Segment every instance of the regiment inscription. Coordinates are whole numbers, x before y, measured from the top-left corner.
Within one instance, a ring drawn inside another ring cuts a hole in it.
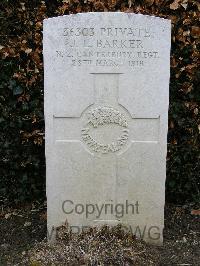
[[[152,27],[141,27],[136,25],[133,27],[128,27],[124,28],[118,27],[98,27],[86,28],[82,27],[74,28],[66,28],[60,29],[60,33],[65,49],[61,50],[56,50],[57,57],[64,57],[68,58],[68,64],[72,66],[79,66],[79,67],[87,65],[94,66],[100,66],[109,67],[107,66],[118,67],[124,65],[127,67],[135,68],[133,67],[142,68],[146,64],[150,65],[152,60],[156,61],[159,57],[159,52],[156,50],[148,49],[148,42],[158,38],[155,33]]]

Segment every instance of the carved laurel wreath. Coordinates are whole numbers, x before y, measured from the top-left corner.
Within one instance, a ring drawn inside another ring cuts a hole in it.
[[[117,138],[117,141],[113,141],[112,143],[108,144],[104,144],[100,143],[93,139],[91,135],[89,134],[90,130],[90,127],[88,127],[83,128],[82,131],[82,138],[90,148],[96,152],[104,153],[115,152],[121,149],[123,145],[127,142],[129,136],[127,126],[128,128],[128,124],[124,115],[117,110],[111,107],[97,107],[99,108],[92,109],[87,115],[88,120],[87,123],[88,126],[90,125],[94,128],[97,128],[102,125],[108,124],[117,124],[124,128],[120,137]]]

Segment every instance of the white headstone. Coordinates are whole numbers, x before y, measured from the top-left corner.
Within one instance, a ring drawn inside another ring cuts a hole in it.
[[[49,232],[66,222],[75,229],[81,230],[87,226],[122,223],[125,228],[150,243],[161,244],[163,240],[162,233],[164,222],[165,189],[168,111],[170,64],[170,36],[171,25],[169,20],[145,15],[118,12],[116,13],[87,13],[50,18],[44,21],[45,116],[46,134],[46,162],[48,221]]]

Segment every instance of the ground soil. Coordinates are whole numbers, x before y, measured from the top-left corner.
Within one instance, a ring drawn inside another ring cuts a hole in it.
[[[59,232],[59,241],[54,246],[46,244],[46,209],[44,204],[33,204],[30,206],[25,206],[15,209],[3,206],[1,207],[0,218],[0,265],[29,265],[33,266],[52,265],[150,265],[180,265],[184,266],[189,265],[200,265],[200,218],[199,211],[190,212],[194,209],[199,209],[199,206],[189,205],[181,206],[167,205],[165,209],[164,245],[160,247],[151,246],[146,244],[142,241],[135,239],[133,235],[123,232],[119,226],[111,229],[105,227],[98,229],[92,229],[80,235],[73,234],[70,232],[63,231],[63,227]]]

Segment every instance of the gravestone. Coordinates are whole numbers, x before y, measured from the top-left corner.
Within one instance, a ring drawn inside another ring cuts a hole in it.
[[[148,242],[155,244],[161,244],[163,240],[162,234],[164,223],[166,161],[170,63],[170,35],[171,25],[169,20],[140,14],[122,13],[89,13],[63,16],[44,20],[44,62],[45,98],[46,156],[46,169],[48,224],[48,232],[55,232],[56,228],[66,223],[74,230],[81,230],[86,227],[105,224],[114,225],[120,223],[134,234]]]

